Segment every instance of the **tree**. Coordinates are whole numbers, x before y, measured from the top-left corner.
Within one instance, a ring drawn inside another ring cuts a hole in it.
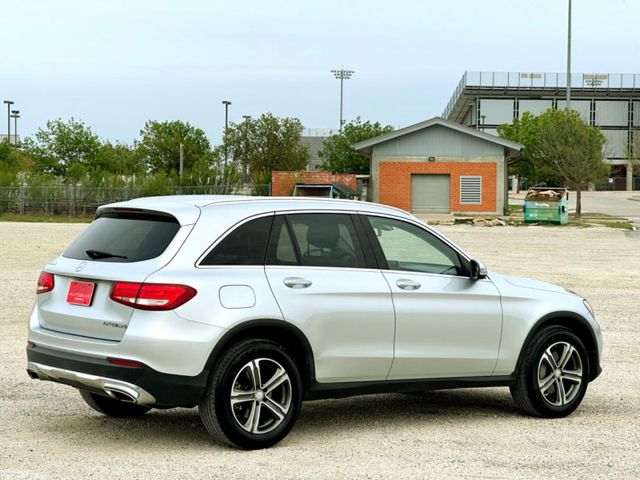
[[[575,111],[550,109],[537,117],[539,131],[537,144],[541,158],[555,169],[565,181],[567,186],[576,191],[576,217],[581,217],[581,192],[588,188],[589,183],[599,181],[609,173],[609,166],[603,159],[603,148],[605,144],[605,138],[600,129],[587,125]]]
[[[35,140],[27,137],[22,144],[22,150],[33,159],[36,173],[49,173],[60,176],[67,177],[69,168],[75,176],[81,171],[93,170],[96,166],[95,161],[102,144],[98,137],[81,121],[77,121],[72,118],[67,123],[60,119],[47,122],[45,129],[39,129],[35,135]]]
[[[336,173],[369,174],[369,161],[368,157],[358,154],[352,150],[352,144],[391,132],[395,129],[389,125],[383,127],[379,122],[372,123],[368,121],[362,122],[359,116],[355,120],[345,124],[342,131],[329,137],[324,143],[322,150],[320,150],[319,155],[323,160],[320,169]]]
[[[631,168],[634,175],[640,175],[640,132],[634,131],[630,144],[625,153],[629,164],[627,168]]]
[[[508,173],[516,176],[521,179],[525,179],[531,184],[538,184],[543,183],[550,186],[563,184],[564,180],[553,167],[546,160],[542,155],[540,149],[540,130],[538,118],[529,112],[524,112],[521,118],[514,118],[512,125],[505,124],[498,127],[498,133],[500,137],[522,144],[524,147],[522,154],[517,160],[509,165],[508,169]]]
[[[190,169],[198,160],[206,159],[210,153],[210,144],[203,130],[194,127],[187,123],[180,121],[167,121],[163,122],[153,121],[148,121],[140,132],[140,140],[134,144],[139,158],[148,168],[153,173],[179,171],[180,144],[183,143],[184,161],[184,169]]]
[[[117,175],[124,176],[129,176],[144,175],[146,171],[146,165],[142,162],[140,162],[135,150],[127,144],[117,143],[113,143],[106,141],[101,147],[98,153],[95,163],[100,170]]]
[[[305,168],[309,159],[309,150],[299,142],[304,128],[298,118],[278,118],[269,113],[261,115],[258,119],[247,119],[239,124],[231,123],[225,133],[221,150],[223,156],[233,160],[240,167],[247,172],[254,184],[270,183],[271,171],[282,170],[301,170]]]

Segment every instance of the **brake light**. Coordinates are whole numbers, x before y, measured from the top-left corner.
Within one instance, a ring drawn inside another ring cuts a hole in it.
[[[193,288],[185,285],[167,284],[153,284],[122,282],[116,282],[113,287],[110,297],[115,302],[135,308],[145,310],[172,310],[184,304],[196,295],[197,291]]]
[[[48,292],[53,290],[54,286],[54,275],[50,273],[46,272],[41,272],[38,279],[36,293],[39,294]]]

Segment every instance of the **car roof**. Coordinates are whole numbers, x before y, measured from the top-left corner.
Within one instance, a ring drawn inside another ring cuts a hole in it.
[[[131,209],[139,209],[151,211],[159,211],[173,215],[182,226],[195,223],[202,212],[217,207],[226,207],[237,206],[239,215],[241,210],[246,216],[262,212],[273,211],[322,210],[338,210],[387,214],[407,218],[413,218],[410,214],[397,208],[373,203],[353,200],[307,197],[270,197],[227,195],[177,195],[172,196],[144,197],[105,205],[98,208],[97,214],[110,210]]]

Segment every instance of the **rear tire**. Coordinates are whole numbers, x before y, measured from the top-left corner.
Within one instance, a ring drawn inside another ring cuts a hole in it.
[[[292,358],[283,347],[276,343],[268,340],[251,339],[239,343],[225,352],[213,371],[204,396],[199,406],[199,412],[205,428],[215,439],[234,447],[250,450],[269,447],[281,441],[293,427],[298,415],[302,399],[302,384],[300,374]]]
[[[548,418],[555,418],[567,416],[579,406],[586,392],[589,378],[589,362],[586,348],[580,338],[568,328],[560,326],[549,326],[540,330],[526,346],[515,383],[510,389],[513,398],[520,408],[530,415]]]
[[[87,405],[98,412],[108,416],[119,418],[141,416],[150,410],[150,407],[124,402],[105,396],[97,394],[84,390],[80,390],[80,394]]]

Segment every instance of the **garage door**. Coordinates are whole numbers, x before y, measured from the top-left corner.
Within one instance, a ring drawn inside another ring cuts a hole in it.
[[[415,213],[450,213],[450,175],[411,175],[411,210]]]

